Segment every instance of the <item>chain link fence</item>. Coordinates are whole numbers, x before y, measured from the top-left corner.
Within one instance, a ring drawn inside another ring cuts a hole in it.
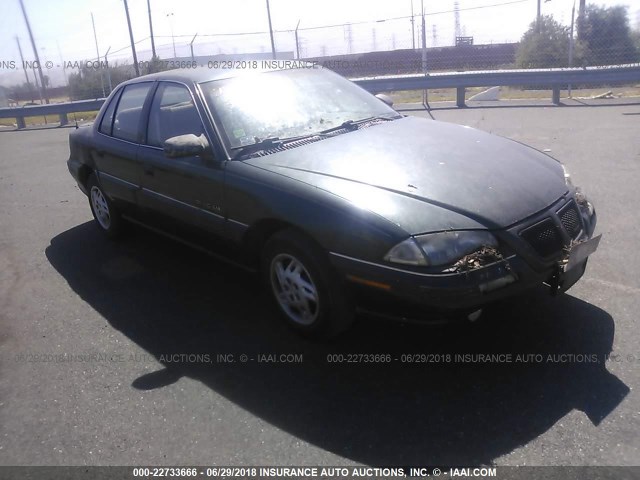
[[[516,41],[511,38],[501,38],[500,27],[507,7],[497,5],[491,11],[493,20],[468,30],[460,24],[456,11],[437,12],[423,16],[415,15],[371,21],[273,31],[273,46],[278,59],[299,59],[317,62],[349,78],[458,71],[574,67],[640,64],[640,16],[621,6],[605,7],[588,4],[584,12],[574,11],[572,16],[561,21],[551,16],[542,16],[532,22]],[[191,68],[194,61],[201,69],[214,60],[237,58],[272,59],[271,35],[267,31],[220,34],[155,36],[155,51],[161,62],[151,62],[151,39],[147,37],[136,41],[140,74],[171,68]],[[136,75],[130,45],[106,52],[100,59],[78,62],[63,69],[65,87],[49,90],[49,96],[62,101],[105,97],[119,83]],[[20,104],[40,102],[36,70],[27,73],[32,80],[29,90],[25,85],[8,93]],[[438,15],[448,15],[456,21],[444,22],[438,20]]]

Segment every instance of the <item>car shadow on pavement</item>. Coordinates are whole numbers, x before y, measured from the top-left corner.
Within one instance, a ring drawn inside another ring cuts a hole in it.
[[[105,239],[93,224],[85,223],[55,236],[45,251],[47,258],[75,292],[114,327],[156,358],[164,357],[163,367],[130,380],[133,388],[145,390],[162,388],[188,376],[195,379],[254,415],[292,435],[335,454],[370,465],[485,464],[535,439],[575,408],[585,413],[596,426],[627,396],[630,388],[606,370],[605,357],[611,352],[615,323],[607,312],[567,294],[554,299],[541,291],[503,304],[488,311],[483,322],[447,327],[431,327],[360,318],[351,330],[334,341],[317,343],[299,338],[280,323],[257,278],[151,233],[136,230],[119,244]],[[327,361],[329,355],[365,353],[390,354],[390,363],[339,363]],[[258,355],[302,354],[302,363],[258,363]],[[456,354],[511,354],[512,362],[478,362],[478,357],[456,358]],[[403,363],[403,354],[433,354],[432,363]],[[183,354],[210,355],[214,362],[171,361]],[[233,354],[235,362],[226,364],[215,361],[218,354]],[[207,423],[209,412],[192,412]],[[528,355],[528,361],[515,362],[517,354]]]

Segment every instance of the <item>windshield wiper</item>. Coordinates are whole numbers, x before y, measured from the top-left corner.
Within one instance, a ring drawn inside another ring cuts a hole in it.
[[[232,150],[238,150],[238,154],[233,158],[238,159],[246,157],[254,153],[267,150],[276,149],[286,144],[312,137],[321,136],[321,135],[313,133],[315,134],[311,134],[281,139],[278,137],[268,137],[261,139],[256,138],[256,142],[255,143],[239,147],[236,147]]]
[[[234,159],[243,159],[257,152],[262,151],[276,149],[290,143],[301,140],[315,137],[326,138],[328,133],[344,129],[351,131],[357,130],[359,124],[375,120],[381,120],[390,121],[403,117],[399,115],[391,117],[387,116],[373,116],[357,120],[348,120],[337,126],[314,133],[281,139],[274,136],[261,139],[256,136],[255,143],[233,148],[231,149],[239,151],[234,157]]]
[[[371,121],[378,120],[382,120],[389,121],[397,119],[402,117],[399,115],[391,117],[387,116],[373,116],[362,119],[356,120],[346,120],[341,124],[337,126],[327,129],[320,131],[319,134],[325,134],[329,133],[343,129],[351,131],[357,130],[358,125]]]

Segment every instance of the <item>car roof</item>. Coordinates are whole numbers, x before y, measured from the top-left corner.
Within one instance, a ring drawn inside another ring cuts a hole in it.
[[[195,69],[184,68],[176,69],[145,75],[131,79],[122,83],[127,84],[149,81],[174,81],[188,84],[198,83],[235,77],[248,72],[254,72],[258,73],[272,71],[290,70],[298,68],[322,68],[321,66],[311,62],[295,60],[244,60],[238,61],[227,60],[215,62],[223,65],[230,64],[241,68],[208,68],[208,64],[202,65]],[[257,62],[257,68],[247,68],[246,65],[253,62]]]

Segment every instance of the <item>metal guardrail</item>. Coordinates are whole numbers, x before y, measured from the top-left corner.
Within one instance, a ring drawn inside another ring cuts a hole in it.
[[[18,129],[26,129],[25,118],[30,117],[48,115],[60,115],[60,126],[68,124],[68,114],[80,112],[95,111],[100,109],[106,99],[97,99],[93,100],[84,100],[72,102],[61,103],[41,105],[26,106],[14,108],[0,108],[0,118],[15,118]]]
[[[560,105],[560,91],[562,86],[572,84],[599,84],[604,85],[623,84],[640,82],[640,64],[619,66],[576,68],[482,71],[423,74],[362,78],[351,79],[357,84],[369,91],[375,93],[406,90],[425,90],[437,88],[457,88],[456,103],[459,107],[465,107],[465,89],[469,87],[496,86],[551,86],[553,104]],[[64,103],[0,109],[0,118],[16,118],[18,129],[26,128],[25,117],[44,115],[60,115],[60,125],[67,125],[69,113],[99,110],[106,99],[97,99]]]
[[[459,107],[465,107],[465,91],[466,87],[499,86],[550,86],[552,91],[552,100],[555,105],[560,104],[560,91],[562,86],[572,84],[599,84],[603,85],[622,84],[640,82],[640,64],[606,67],[568,68],[460,72],[452,73],[417,74],[409,75],[351,79],[356,83],[372,93],[388,91],[413,90],[425,90],[437,88],[457,88],[456,102]]]

